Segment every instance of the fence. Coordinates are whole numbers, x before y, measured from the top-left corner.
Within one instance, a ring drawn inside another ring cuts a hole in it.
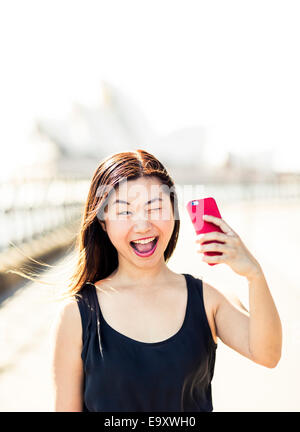
[[[51,179],[38,179],[26,180],[22,182],[18,181],[0,184],[0,253],[9,248],[11,242],[17,245],[23,244],[53,231],[60,227],[65,226],[80,218],[89,185],[88,179],[62,178]],[[221,201],[256,200],[300,200],[300,181],[291,183],[269,183],[205,184],[205,191]]]
[[[9,248],[11,242],[17,245],[23,244],[31,240],[52,232],[60,227],[65,226],[79,218],[82,210],[83,202],[88,185],[86,180],[70,178],[57,178],[55,179],[35,179],[20,181],[8,182],[0,184],[0,225],[1,229],[0,242],[0,253]]]
[[[248,183],[226,184],[213,184],[213,183],[205,185],[205,190],[213,195],[217,199],[224,201],[236,201],[240,200],[245,201],[255,201],[264,200],[268,201],[273,200],[296,200],[296,201],[300,199],[300,181],[294,181],[296,182],[284,183],[275,182],[271,183]]]

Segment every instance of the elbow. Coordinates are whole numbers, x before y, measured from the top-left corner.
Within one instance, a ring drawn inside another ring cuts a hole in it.
[[[268,363],[267,363],[266,367],[271,368],[275,368],[278,364],[281,358],[282,346],[282,342],[279,342],[281,343],[276,346],[275,346],[273,351],[272,354],[270,354]]]
[[[275,368],[278,364],[281,358],[281,353],[280,353],[272,359],[267,366],[269,368]]]
[[[270,369],[271,369],[275,368],[278,364],[279,363],[280,357],[279,358],[268,362],[269,363],[264,364],[264,366]]]
[[[268,358],[260,358],[254,357],[253,360],[254,362],[270,369],[274,369],[278,364],[281,358],[281,353],[271,356],[266,357]]]
[[[252,357],[253,361],[257,363],[270,369],[271,369],[275,368],[278,364],[281,358],[282,348],[282,340],[281,338],[275,342],[268,344],[263,344],[266,345],[262,348],[258,349],[252,351]]]

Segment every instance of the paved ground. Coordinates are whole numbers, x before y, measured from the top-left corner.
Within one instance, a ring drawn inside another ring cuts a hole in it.
[[[288,203],[284,206],[282,202],[265,205],[249,203],[231,205],[219,204],[222,216],[240,236],[246,245],[261,264],[282,320],[284,337],[282,360],[275,369],[267,369],[248,360],[226,346],[219,339],[213,387],[214,411],[300,411],[299,387],[300,381],[298,369],[300,349],[300,320],[299,316],[300,296],[300,278],[298,245],[300,241],[300,205]],[[51,391],[49,375],[49,337],[51,324],[57,305],[47,300],[53,289],[36,284],[28,283],[3,302],[0,309],[0,411],[51,411]],[[225,265],[210,266],[200,261],[200,255],[195,253],[193,226],[183,212],[179,242],[169,265],[172,270],[182,273],[190,273],[203,279],[225,292],[232,291],[239,296],[243,303],[248,307],[247,282]],[[49,277],[56,275],[57,271],[49,270]]]

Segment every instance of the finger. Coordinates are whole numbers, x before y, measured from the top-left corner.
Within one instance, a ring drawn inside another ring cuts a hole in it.
[[[224,242],[224,243],[228,241],[228,237],[226,234],[219,232],[215,231],[199,235],[196,240],[196,243],[202,243],[209,240],[216,240]]]
[[[203,215],[203,219],[213,223],[220,227],[224,233],[231,235],[236,233],[234,231],[224,220],[225,219],[220,218],[210,215]]]
[[[224,261],[224,256],[222,255],[217,255],[211,256],[207,255],[203,255],[201,258],[202,261],[209,263],[223,263]]]
[[[216,243],[209,243],[211,244],[201,245],[198,251],[199,252],[222,252],[222,253],[227,251],[228,250],[228,246],[224,244]]]

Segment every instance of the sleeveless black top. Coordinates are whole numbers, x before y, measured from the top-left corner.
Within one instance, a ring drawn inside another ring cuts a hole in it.
[[[81,317],[82,327],[83,346],[81,356],[84,368],[83,411],[106,412],[185,412],[213,411],[211,388],[211,381],[213,377],[217,344],[214,342],[205,311],[203,299],[202,280],[194,277],[189,274],[183,274],[186,280],[188,296],[185,316],[183,324],[177,333],[165,340],[159,342],[149,343],[138,341],[124,335],[113,329],[105,320],[102,314],[94,284],[88,282],[83,285],[76,297]]]

